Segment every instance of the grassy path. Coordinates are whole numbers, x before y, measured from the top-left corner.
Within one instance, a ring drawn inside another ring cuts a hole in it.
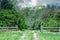
[[[33,33],[32,35],[32,31],[29,30],[27,33],[26,38],[26,40],[33,40],[33,36],[32,37]]]
[[[26,40],[26,37],[27,31],[23,33],[23,35],[18,39],[21,40]]]
[[[34,32],[36,31],[32,31],[30,30],[28,31],[22,35],[23,36],[19,39],[22,40],[39,40],[37,33]]]
[[[26,32],[21,36],[22,37],[18,40],[38,40],[38,38],[37,34],[33,31],[30,30]]]
[[[32,30],[33,35],[33,39],[35,40],[39,40],[38,35],[33,31]]]

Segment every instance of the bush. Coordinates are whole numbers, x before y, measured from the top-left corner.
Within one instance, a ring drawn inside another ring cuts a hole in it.
[[[18,25],[19,29],[21,29],[25,28],[25,20],[23,16],[18,12],[16,12],[18,11],[14,9],[10,10],[0,9],[0,26],[13,26]]]

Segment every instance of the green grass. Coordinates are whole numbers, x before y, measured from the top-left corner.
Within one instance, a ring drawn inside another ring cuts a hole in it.
[[[40,40],[60,40],[60,34],[56,34],[48,33],[42,33],[37,31],[37,33],[39,36]]]
[[[18,31],[20,32],[14,31],[10,31],[8,32],[0,32],[0,40],[18,40],[23,33],[23,31]]]
[[[33,33],[30,31],[27,32],[26,40],[33,40]]]
[[[0,40],[19,40],[19,39],[25,31],[18,31],[20,32],[14,31],[10,31],[8,32],[0,32]],[[49,33],[45,33],[41,32],[43,33],[39,32],[41,31],[35,30],[35,33],[37,33],[39,39],[42,40],[60,40],[60,34],[55,34]],[[32,31],[27,31],[26,34],[26,39],[24,40],[33,40],[33,35]]]

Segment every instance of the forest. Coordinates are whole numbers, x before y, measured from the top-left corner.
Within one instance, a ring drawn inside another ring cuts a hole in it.
[[[10,27],[18,25],[18,26],[20,30],[25,29],[30,29],[28,28],[35,29],[40,29],[38,28],[42,25],[44,27],[60,27],[60,6],[53,5],[49,6],[51,5],[47,5],[47,7],[42,6],[28,7],[23,8],[20,10],[18,10],[18,9],[14,7],[13,2],[14,1],[10,1],[6,0],[7,1],[3,0],[2,0],[0,6],[0,26],[3,27],[8,27],[6,26]],[[40,8],[41,7],[43,8]]]

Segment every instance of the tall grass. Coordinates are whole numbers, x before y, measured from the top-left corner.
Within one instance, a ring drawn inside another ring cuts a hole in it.
[[[60,34],[56,34],[48,33],[42,33],[37,31],[38,37],[39,35],[40,40],[60,40]]]
[[[18,40],[19,38],[23,33],[22,31],[16,32],[18,31],[10,31],[8,32],[0,32],[0,40]]]

